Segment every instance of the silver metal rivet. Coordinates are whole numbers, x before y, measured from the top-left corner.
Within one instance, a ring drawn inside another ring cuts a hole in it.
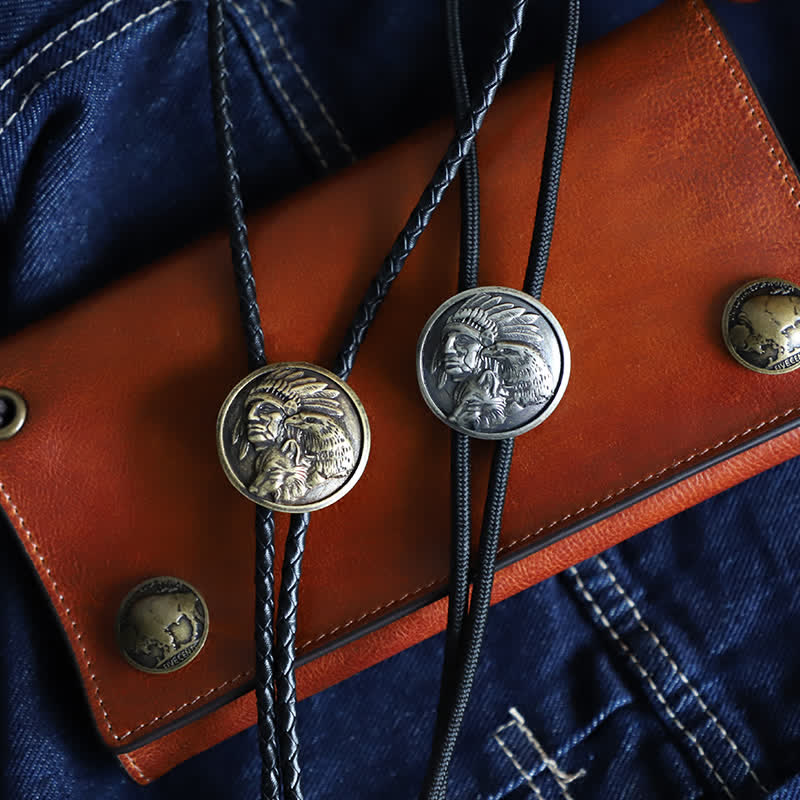
[[[0,387],[0,440],[7,440],[12,438],[22,429],[27,417],[27,405],[23,397],[17,392],[4,387]]]

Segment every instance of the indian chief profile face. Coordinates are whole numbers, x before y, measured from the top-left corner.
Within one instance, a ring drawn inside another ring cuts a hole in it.
[[[475,430],[490,429],[531,405],[546,402],[555,390],[555,380],[541,349],[542,335],[537,323],[540,316],[498,294],[475,295],[452,312],[442,328],[434,365],[440,390],[450,385],[452,407],[447,418],[464,429]]]
[[[261,449],[270,443],[277,442],[281,435],[286,414],[277,401],[255,399],[247,408],[247,437],[250,443],[257,449]]]
[[[246,460],[252,446],[256,454],[248,490],[258,496],[283,501],[300,501],[315,488],[329,481],[347,476],[355,464],[355,452],[342,420],[344,413],[340,403],[339,391],[295,368],[289,367],[270,372],[251,389],[244,402],[242,424],[237,440],[240,444],[239,460]]]
[[[442,333],[442,364],[445,372],[453,381],[463,381],[477,371],[483,346],[477,335],[476,331],[467,326],[456,323],[446,326]]]

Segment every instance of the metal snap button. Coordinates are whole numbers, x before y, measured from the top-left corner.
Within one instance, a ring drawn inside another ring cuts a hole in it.
[[[0,440],[7,440],[13,437],[22,429],[27,417],[27,405],[24,399],[19,393],[7,388],[0,387]]]
[[[766,374],[780,374],[792,371],[800,367],[800,287],[788,281],[775,278],[759,278],[738,288],[728,301],[723,312],[722,325],[723,338],[730,353],[736,361],[751,370]]]
[[[208,635],[209,619],[207,606],[199,592],[187,582],[167,575],[147,580],[134,587],[121,604],[116,623],[117,640],[123,656],[129,664],[139,670],[150,673],[167,673],[180,669],[196,657],[204,645]]]

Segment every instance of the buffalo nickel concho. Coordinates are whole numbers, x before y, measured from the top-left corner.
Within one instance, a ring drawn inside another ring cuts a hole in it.
[[[150,673],[167,673],[182,668],[198,655],[208,637],[209,619],[207,606],[198,591],[188,583],[175,577],[161,576],[144,581],[132,589],[122,602],[116,622],[117,639],[123,656],[129,664],[139,670]]]
[[[370,429],[364,408],[351,388],[328,370],[303,362],[271,364],[250,374],[232,390],[222,405],[217,422],[218,453],[225,473],[235,488],[254,502],[273,510],[300,513],[323,508],[339,499],[351,489],[363,473],[370,448]]]
[[[570,352],[564,332],[552,313],[540,302],[526,293],[502,287],[481,287],[460,293],[449,299],[436,310],[423,329],[417,348],[417,375],[423,397],[434,414],[455,430],[478,438],[500,439],[519,435],[540,424],[552,413],[564,394],[570,374]]]
[[[730,298],[724,310],[722,322],[723,337],[730,354],[743,366],[760,373],[779,374],[792,371],[800,367],[800,287],[788,281],[772,278],[762,278],[743,285]]]

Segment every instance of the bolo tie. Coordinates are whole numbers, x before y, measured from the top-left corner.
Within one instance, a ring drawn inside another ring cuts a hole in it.
[[[217,446],[223,470],[234,487],[256,504],[255,601],[256,692],[262,800],[302,800],[294,670],[299,582],[311,512],[333,503],[353,488],[364,470],[371,444],[367,413],[347,381],[364,338],[407,259],[456,175],[461,171],[462,212],[458,293],[441,305],[424,326],[417,348],[417,372],[422,396],[433,413],[453,430],[451,448],[451,573],[444,662],[431,755],[420,798],[445,800],[450,763],[471,692],[486,625],[506,490],[516,436],[537,426],[552,412],[564,394],[571,369],[567,340],[556,318],[539,300],[550,250],[566,132],[577,39],[580,0],[566,0],[563,38],[555,75],[532,243],[522,291],[506,287],[478,287],[480,212],[478,164],[475,139],[503,79],[522,24],[527,0],[513,0],[501,42],[474,102],[470,96],[461,41],[459,0],[446,0],[449,67],[456,101],[456,131],[449,147],[362,299],[332,369],[304,362],[267,363],[236,158],[226,62],[223,0],[211,0],[209,7],[209,49],[215,137],[222,170],[233,266],[250,371],[227,395],[217,419]],[[470,565],[471,499],[471,437],[496,440],[474,571]],[[274,593],[275,532],[274,512],[290,513],[276,612]]]

